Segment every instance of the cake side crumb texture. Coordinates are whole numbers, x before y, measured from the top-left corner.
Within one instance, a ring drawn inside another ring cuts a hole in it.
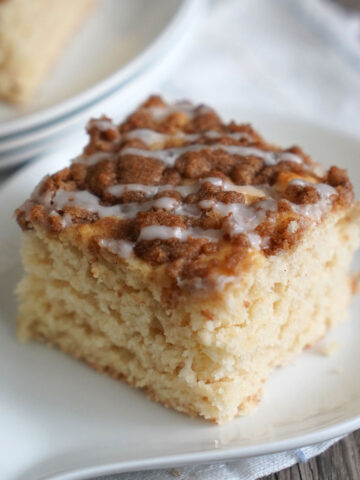
[[[266,380],[274,368],[283,364],[324,336],[328,329],[345,318],[352,293],[349,266],[359,238],[359,209],[353,198],[353,189],[345,171],[335,166],[326,171],[298,147],[283,149],[268,143],[247,124],[224,124],[211,108],[186,102],[168,104],[158,97],[152,97],[119,126],[106,117],[88,122],[90,142],[69,167],[42,180],[29,199],[15,212],[23,233],[22,257],[26,273],[17,290],[20,301],[18,331],[20,340],[36,339],[57,346],[100,371],[147,390],[150,397],[180,411],[221,423],[251,410],[260,400]]]

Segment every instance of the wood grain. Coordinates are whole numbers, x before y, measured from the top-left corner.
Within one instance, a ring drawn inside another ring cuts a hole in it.
[[[360,8],[360,4],[359,0],[336,0],[336,2],[347,8],[351,10],[359,10]]]
[[[360,480],[360,430],[358,430],[333,446],[322,454],[312,459],[306,463],[300,463],[290,468],[263,478],[263,480]]]

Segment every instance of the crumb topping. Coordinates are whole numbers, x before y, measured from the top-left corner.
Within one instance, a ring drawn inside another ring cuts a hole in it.
[[[90,139],[82,155],[74,159],[69,167],[43,179],[28,200],[16,212],[18,222],[24,230],[40,226],[55,234],[67,228],[80,228],[85,225],[95,225],[91,243],[93,249],[102,249],[124,259],[134,255],[153,265],[165,265],[169,274],[179,288],[205,288],[222,286],[231,280],[235,268],[250,251],[259,251],[266,255],[274,255],[281,251],[292,249],[308,228],[317,223],[332,209],[349,206],[353,200],[353,189],[345,171],[335,166],[326,172],[297,146],[285,149],[267,143],[250,125],[231,122],[225,125],[211,108],[184,102],[168,104],[159,97],[151,97],[119,126],[107,117],[90,120],[87,127]]]

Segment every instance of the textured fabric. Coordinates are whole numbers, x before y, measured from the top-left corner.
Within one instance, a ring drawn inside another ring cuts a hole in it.
[[[161,90],[169,99],[188,98],[210,104],[219,109],[249,108],[298,115],[328,123],[360,134],[360,123],[357,118],[360,107],[360,25],[358,16],[350,14],[326,0],[218,0],[210,3],[210,11],[195,39],[190,52]],[[324,451],[340,438],[320,444],[286,452],[271,455],[242,459],[224,464],[195,465],[172,469],[118,474],[100,478],[108,480],[253,480],[291,466],[298,462],[304,462]]]
[[[220,110],[230,108],[239,110],[253,108],[257,110],[294,115],[333,125],[360,134],[358,115],[360,108],[360,16],[346,12],[327,0],[219,0],[212,3],[209,15],[196,38],[186,59],[177,69],[161,90],[173,99],[186,97],[209,104]]]
[[[291,466],[299,462],[304,462],[324,451],[341,438],[338,438],[316,445],[277,454],[242,459],[224,464],[198,465],[194,465],[173,469],[126,473],[98,478],[97,480],[203,480],[254,480]]]

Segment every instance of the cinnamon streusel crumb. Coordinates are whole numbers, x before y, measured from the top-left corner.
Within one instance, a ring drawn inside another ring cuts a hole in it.
[[[283,149],[269,144],[247,124],[223,123],[213,110],[204,106],[194,106],[187,102],[169,105],[159,97],[151,97],[120,126],[107,117],[88,122],[89,143],[69,167],[44,179],[25,206],[17,210],[18,221],[22,228],[30,229],[36,226],[55,232],[68,228],[81,230],[84,224],[98,224],[103,217],[111,217],[113,224],[110,231],[101,226],[102,236],[96,238],[110,240],[113,247],[116,241],[129,242],[133,254],[153,265],[168,264],[167,269],[173,279],[176,271],[176,287],[189,284],[189,279],[196,271],[190,266],[194,260],[200,265],[196,272],[202,279],[228,268],[228,263],[214,262],[214,255],[221,259],[221,251],[234,247],[240,260],[253,248],[265,255],[274,255],[279,251],[294,248],[308,228],[319,222],[335,209],[348,207],[353,199],[352,187],[345,171],[335,167],[320,173],[318,165],[298,147]],[[297,229],[289,228],[296,221]]]

